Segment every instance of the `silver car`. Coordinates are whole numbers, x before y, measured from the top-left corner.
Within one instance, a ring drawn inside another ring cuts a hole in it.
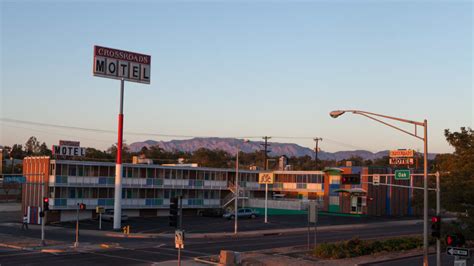
[[[257,217],[259,213],[249,208],[241,208],[240,210],[239,208],[237,212],[238,218],[249,218],[253,219]],[[229,212],[225,214],[224,213],[223,218],[230,219],[235,219],[235,212]]]
[[[114,211],[112,210],[106,210],[102,215],[102,220],[111,221],[113,221],[114,217]],[[128,220],[128,216],[123,214],[121,216],[121,220],[123,221]]]

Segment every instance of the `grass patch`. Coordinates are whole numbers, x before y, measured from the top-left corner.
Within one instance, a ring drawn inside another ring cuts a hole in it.
[[[383,252],[404,251],[419,248],[423,246],[423,239],[420,237],[402,237],[398,238],[394,238],[380,241],[376,240],[362,240],[355,238],[347,241],[332,243],[324,243],[317,246],[313,251],[313,255],[319,258],[326,259],[338,259],[349,258],[373,254],[376,253]]]

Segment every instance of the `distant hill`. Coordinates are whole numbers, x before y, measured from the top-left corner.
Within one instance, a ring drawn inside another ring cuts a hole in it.
[[[139,151],[144,147],[158,146],[167,151],[173,151],[175,150],[187,152],[192,152],[200,148],[206,148],[212,150],[223,150],[230,153],[235,153],[238,146],[240,147],[243,152],[249,153],[261,149],[262,141],[252,141],[248,143],[243,143],[242,139],[226,138],[195,138],[184,140],[160,141],[148,140],[141,142],[137,142],[130,144],[131,151],[135,152]],[[318,157],[322,160],[342,160],[347,159],[353,156],[357,156],[361,157],[365,160],[369,159],[371,160],[383,157],[388,155],[388,151],[382,151],[375,153],[364,150],[355,150],[353,151],[339,151],[334,153],[322,151],[318,152]],[[285,155],[289,157],[299,157],[307,155],[314,157],[314,152],[312,149],[292,143],[281,143],[271,142],[270,151],[271,149],[270,155],[274,156],[279,155]],[[433,159],[436,154],[429,154],[429,158]]]

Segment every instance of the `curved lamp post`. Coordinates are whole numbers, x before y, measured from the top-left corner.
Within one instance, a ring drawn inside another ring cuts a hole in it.
[[[329,113],[332,118],[336,118],[346,113],[351,113],[361,115],[395,129],[401,131],[405,133],[421,140],[424,142],[424,192],[423,233],[423,248],[424,250],[423,265],[428,266],[428,204],[427,173],[428,140],[427,131],[428,124],[426,118],[423,122],[419,122],[395,117],[363,111],[357,110],[336,110]],[[378,117],[398,121],[415,125],[414,133],[410,132],[388,123],[381,120],[376,117]],[[424,137],[417,136],[417,126],[422,126],[424,129]],[[437,242],[437,247],[439,244],[439,239]]]

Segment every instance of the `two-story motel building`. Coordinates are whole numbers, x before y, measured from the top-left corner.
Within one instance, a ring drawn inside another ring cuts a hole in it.
[[[411,205],[412,193],[406,189],[401,189],[390,187],[374,186],[366,183],[372,177],[364,176],[371,173],[389,173],[391,169],[381,168],[344,167],[330,169],[323,171],[274,171],[274,184],[269,186],[269,214],[287,213],[303,213],[308,200],[318,200],[321,211],[362,215],[413,215]],[[235,169],[228,169],[184,166],[166,166],[150,164],[123,164],[122,212],[130,217],[141,216],[167,216],[171,198],[182,194],[184,214],[195,214],[200,210],[208,208],[232,208],[232,191],[235,185]],[[23,173],[27,179],[27,183],[23,184],[22,211],[30,215],[37,214],[41,206],[43,197],[49,197],[50,207],[47,222],[75,220],[77,203],[85,203],[88,209],[80,213],[80,219],[96,218],[95,208],[100,205],[106,209],[113,209],[114,193],[115,163],[91,161],[58,160],[44,157],[26,157],[23,162]],[[243,191],[239,205],[258,209],[263,208],[265,194],[263,185],[258,183],[258,171],[239,169],[239,188]],[[362,185],[341,185],[341,176],[352,173],[362,174]],[[407,181],[391,181],[402,184]]]

